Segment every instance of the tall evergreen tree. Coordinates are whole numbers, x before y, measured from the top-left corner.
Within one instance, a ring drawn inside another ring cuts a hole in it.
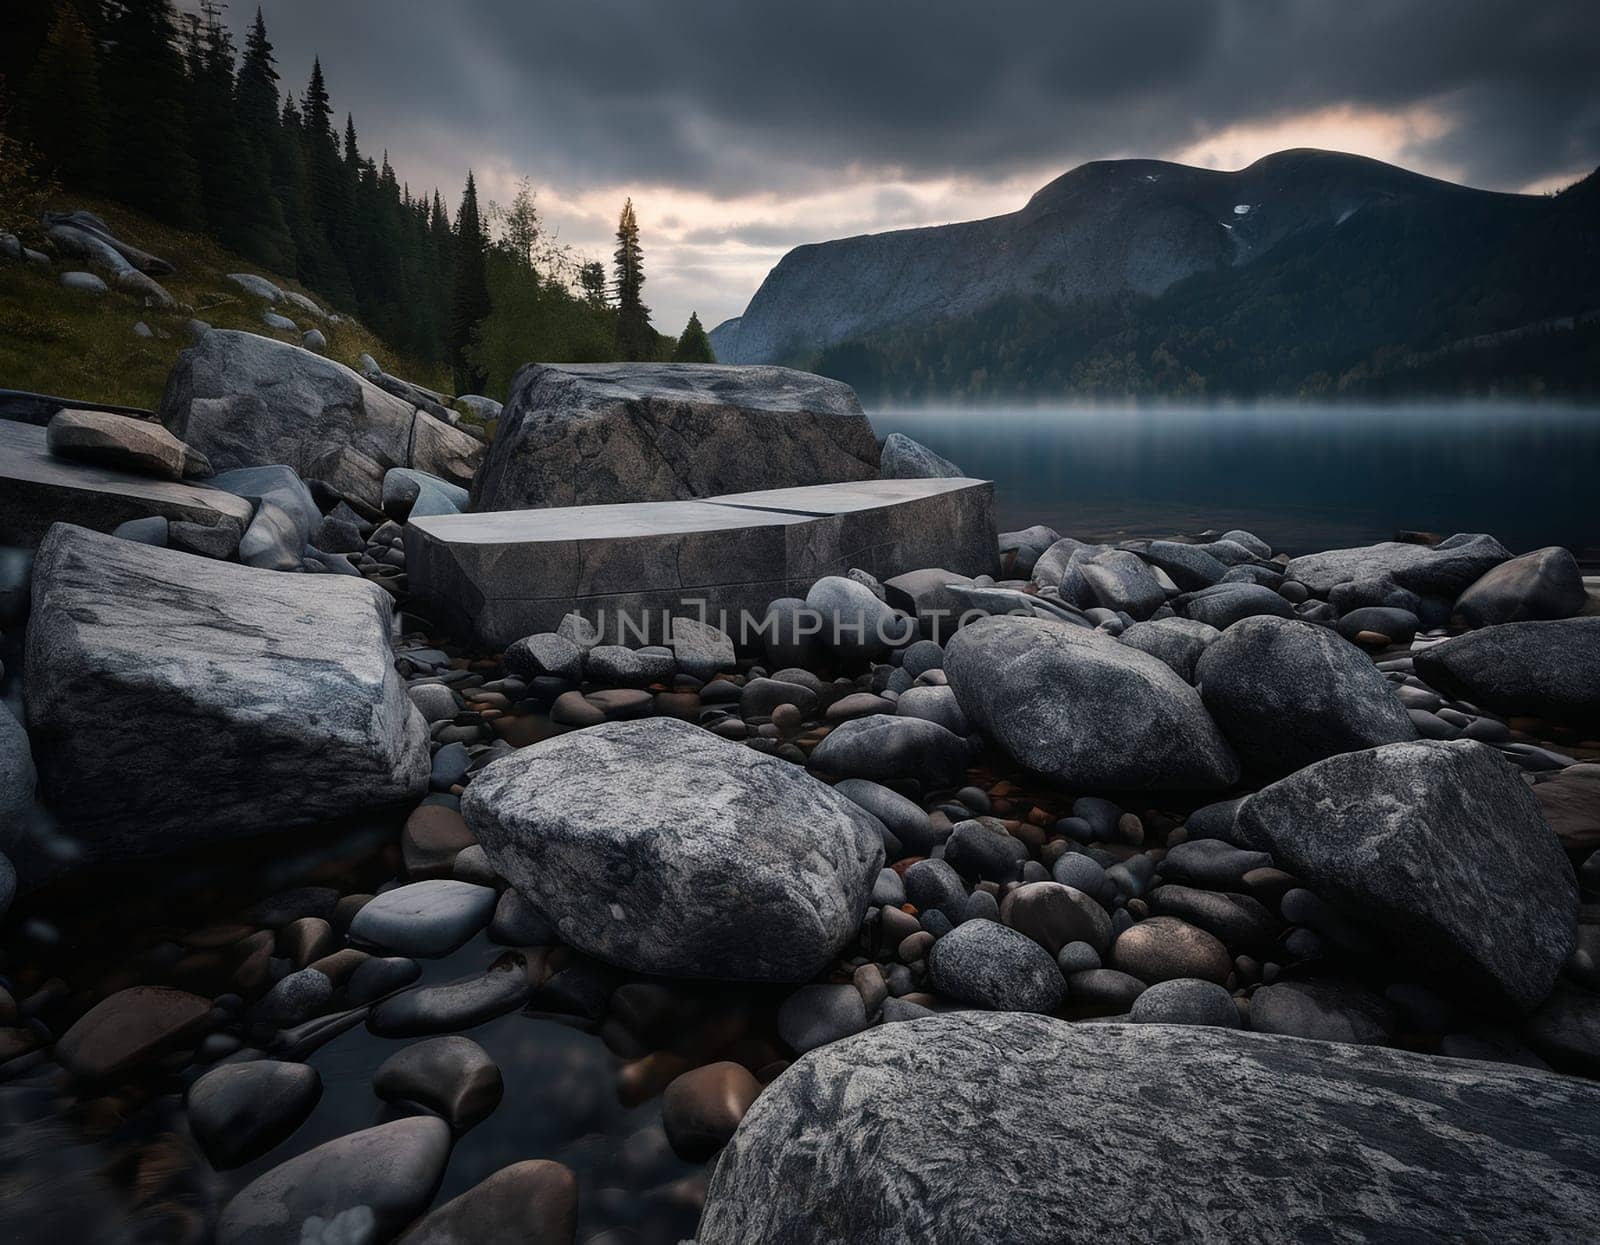
[[[478,392],[484,384],[484,373],[469,361],[466,353],[477,324],[491,311],[486,269],[487,240],[483,232],[473,172],[469,171],[456,223],[454,267],[448,339],[451,364],[459,393]]]
[[[202,223],[201,196],[198,174],[189,151],[187,81],[183,59],[178,46],[178,27],[170,0],[121,0],[107,27],[108,44],[102,77],[109,122],[108,188],[120,199],[159,218],[181,226],[196,227]]]
[[[673,355],[673,361],[683,363],[714,363],[715,357],[709,339],[696,313],[692,311],[686,326],[676,345]]]
[[[319,57],[314,59],[313,70],[301,103],[301,132],[308,177],[310,211],[304,236],[296,239],[301,262],[301,278],[337,305],[352,306],[355,302],[355,292],[340,244],[353,231],[348,220],[353,207],[352,191],[331,122],[331,103]]]
[[[94,38],[74,3],[61,2],[37,61],[23,84],[16,113],[23,132],[63,183],[82,189],[99,189],[103,185],[106,150],[106,126]]]
[[[654,358],[656,350],[655,335],[649,320],[649,308],[643,304],[641,295],[644,282],[642,254],[636,217],[630,198],[625,203],[619,220],[615,258],[617,314],[616,351],[618,358],[627,361],[642,361]]]
[[[242,194],[239,213],[233,224],[230,245],[278,272],[294,272],[298,264],[291,223],[300,218],[299,188],[284,168],[288,161],[287,145],[295,140],[286,137],[280,120],[276,68],[262,13],[258,8],[236,76],[233,106],[238,154],[237,176]]]

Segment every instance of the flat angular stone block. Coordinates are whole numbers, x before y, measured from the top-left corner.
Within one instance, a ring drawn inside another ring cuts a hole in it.
[[[210,527],[225,523],[235,527],[234,543],[250,523],[255,509],[251,502],[215,488],[173,480],[164,480],[102,465],[67,460],[49,453],[46,428],[0,419],[0,545],[36,547],[52,524],[63,521],[107,533],[126,521],[156,516]]]
[[[814,579],[860,567],[881,578],[932,565],[969,576],[992,571],[997,560],[990,482],[953,478],[855,482],[738,494],[710,499],[425,516],[406,526],[407,569],[411,590],[442,623],[485,644],[502,647],[529,633],[555,630],[566,613],[577,612],[604,625],[608,642],[665,638],[667,613],[703,617],[739,641],[737,615],[747,609],[758,619],[771,599],[803,593]],[[638,629],[636,635],[622,634],[623,617]]]

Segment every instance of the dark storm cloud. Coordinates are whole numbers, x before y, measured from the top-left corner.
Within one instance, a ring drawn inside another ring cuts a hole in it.
[[[1213,132],[1341,105],[1391,111],[1429,105],[1444,125],[1414,146],[1415,159],[1459,169],[1474,184],[1511,188],[1600,161],[1600,2],[1518,0],[1147,0],[1143,3],[899,0],[573,0],[548,3],[266,0],[266,15],[289,85],[298,86],[314,50],[321,52],[339,108],[353,108],[363,132],[406,152],[423,146],[430,165],[455,151],[463,161],[491,153],[553,185],[668,184],[729,196],[810,191],[843,181],[947,176],[988,179],[1115,154],[1158,154],[1179,150]]]

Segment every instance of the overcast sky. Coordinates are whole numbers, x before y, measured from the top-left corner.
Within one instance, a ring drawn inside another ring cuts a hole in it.
[[[1318,146],[1354,151],[1487,188],[1536,191],[1562,186],[1600,164],[1600,0],[735,0],[262,0],[284,85],[298,93],[319,53],[339,117],[353,111],[364,150],[389,153],[398,175],[415,190],[441,187],[453,209],[470,166],[485,198],[508,201],[520,175],[533,179],[547,224],[578,249],[605,258],[623,197],[635,199],[646,257],[646,295],[658,328],[676,333],[694,307],[708,328],[739,311],[784,251],[806,241],[1011,212],[1058,173],[1090,159],[1146,155],[1229,169],[1286,146]],[[237,0],[227,17],[241,35],[255,7]]]

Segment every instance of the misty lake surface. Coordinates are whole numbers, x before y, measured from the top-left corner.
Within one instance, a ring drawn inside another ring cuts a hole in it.
[[[1398,530],[1490,532],[1516,552],[1561,543],[1588,561],[1600,559],[1600,515],[1595,474],[1600,466],[1600,408],[1550,403],[1449,403],[1388,405],[1265,403],[1248,406],[1142,406],[888,407],[868,410],[878,435],[902,431],[957,463],[968,475],[996,481],[996,523],[1005,531],[1042,523],[1080,538],[1125,539],[1243,527],[1291,554],[1388,539]]]

